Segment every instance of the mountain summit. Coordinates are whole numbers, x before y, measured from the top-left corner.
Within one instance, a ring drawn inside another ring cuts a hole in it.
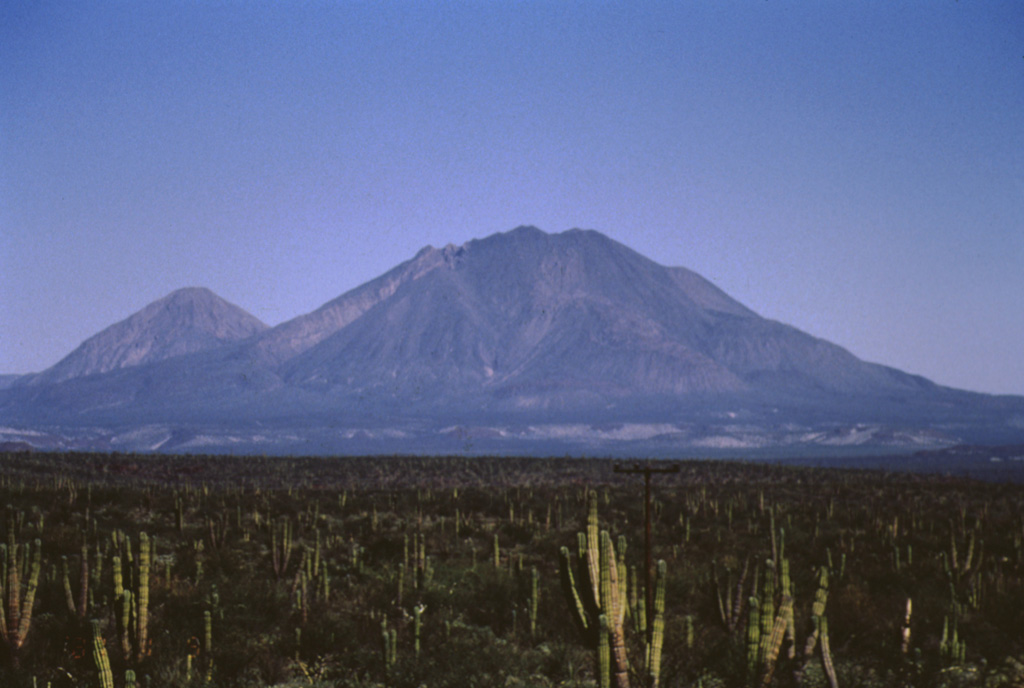
[[[266,329],[267,325],[240,308],[224,300],[206,288],[182,288],[147,306],[128,318],[105,329],[84,342],[64,359],[31,380],[32,385],[52,384],[78,377],[100,374],[124,368],[144,365],[184,355],[212,349],[248,338]]]
[[[0,392],[0,424],[31,426],[45,422],[61,427],[107,427],[128,446],[153,449],[344,452],[371,451],[451,451],[456,437],[483,451],[673,453],[712,448],[750,451],[803,446],[934,446],[962,440],[1012,441],[1024,435],[1024,399],[959,392],[882,365],[864,362],[841,347],[754,313],[691,270],[662,266],[595,231],[571,230],[558,234],[522,227],[457,246],[425,247],[407,262],[305,314],[272,328],[201,288],[178,291],[90,339],[51,369]]]
[[[927,381],[860,361],[841,348],[758,316],[690,270],[663,267],[597,232],[576,230],[550,235],[530,226],[443,249],[428,247],[384,277],[369,301],[362,289],[335,302],[334,309],[358,299],[365,304],[358,316],[329,330],[318,328],[315,345],[297,348],[279,371],[293,385],[436,401],[440,398],[473,398],[486,406],[503,400],[519,407],[575,407],[652,396],[736,393],[772,388],[829,390],[837,392],[917,389]],[[278,337],[272,330],[265,341]]]

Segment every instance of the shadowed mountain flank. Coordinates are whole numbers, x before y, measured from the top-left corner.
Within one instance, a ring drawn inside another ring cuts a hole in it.
[[[681,450],[765,450],[772,447],[943,446],[959,440],[1011,442],[1024,435],[1024,398],[975,394],[941,387],[921,377],[863,361],[841,347],[755,313],[694,272],[681,267],[665,267],[594,231],[574,230],[551,235],[532,227],[522,227],[457,246],[426,247],[406,262],[312,311],[271,328],[204,289],[181,289],[93,337],[52,368],[0,387],[0,424],[92,427],[109,441],[149,449],[293,451],[452,451],[455,442],[498,452],[627,451],[670,455]]]

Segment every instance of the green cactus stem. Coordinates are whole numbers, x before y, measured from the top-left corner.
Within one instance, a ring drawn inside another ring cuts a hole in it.
[[[210,610],[206,610],[204,613],[204,641],[203,648],[206,655],[208,658],[212,653],[213,642],[212,623],[212,614]]]
[[[38,587],[41,565],[42,540],[35,539],[32,548],[32,561],[29,576],[28,586],[25,592],[25,596],[21,608],[21,616],[14,642],[15,649],[19,649],[25,642],[31,623],[35,598]]]
[[[905,655],[908,653],[911,639],[911,629],[910,625],[912,610],[912,600],[909,596],[906,601],[905,615],[903,624],[901,628],[901,652]]]
[[[607,615],[601,614],[598,618],[598,637],[597,646],[598,668],[598,684],[600,688],[610,688],[610,655],[609,630]]]
[[[664,618],[665,602],[665,592],[667,576],[667,563],[663,560],[659,560],[657,567],[657,572],[655,588],[654,615],[652,633],[652,640],[647,649],[646,663],[649,688],[657,688],[659,684],[665,622]]]
[[[753,596],[749,598],[749,608],[747,632],[747,674],[750,681],[755,680],[760,662],[761,631],[760,610],[759,600]]]
[[[560,548],[560,575],[562,586],[573,620],[587,644],[597,651],[599,681],[613,681],[616,688],[627,688],[629,684],[629,670],[623,625],[626,604],[625,581],[619,581],[619,570],[611,537],[608,532],[599,530],[597,520],[597,494],[590,491],[587,496],[588,502],[587,534],[578,536],[578,548],[582,555],[578,576],[574,574],[568,547]],[[607,667],[603,664],[602,652],[606,643],[609,660]],[[606,631],[600,631],[602,622]]]
[[[0,602],[0,639],[6,642],[11,651],[17,652],[25,642],[31,624],[35,599],[41,568],[42,540],[36,539],[27,545],[18,545],[14,539],[14,532],[12,528],[6,546],[0,545],[0,574],[6,569],[6,582],[1,580],[0,590],[5,590],[7,594],[6,610]],[[23,575],[27,576],[27,585],[23,595],[21,587],[21,579]]]
[[[824,616],[827,602],[829,585],[829,570],[828,566],[822,566],[819,571],[819,581],[811,611],[813,627],[806,640],[803,652],[803,657],[805,663],[812,657],[820,635],[820,618]]]
[[[601,561],[602,583],[603,608],[609,619],[611,649],[616,681],[615,685],[621,688],[629,688],[629,671],[623,624],[624,618],[624,602],[619,592],[618,570],[611,538],[607,531],[601,531]],[[608,577],[607,592],[605,596],[604,577]]]
[[[397,633],[395,629],[389,629],[385,618],[381,623],[382,651],[383,666],[386,673],[391,670],[397,659]]]
[[[831,655],[828,631],[827,617],[823,616],[820,619],[820,642],[823,668],[831,688],[838,688],[838,683]]]
[[[414,657],[417,662],[420,658],[421,642],[422,620],[422,613],[424,609],[424,605],[420,604],[414,608]]]
[[[150,574],[152,557],[151,542],[146,533],[142,532],[139,537],[139,552],[137,582],[138,582],[136,648],[137,659],[140,663],[149,653],[148,633],[149,629]]]
[[[778,613],[774,621],[768,641],[765,645],[766,650],[763,660],[763,686],[770,686],[787,626],[791,623],[793,611],[793,600],[790,595],[784,594]]]
[[[66,555],[61,557],[61,564],[62,582],[65,599],[65,603],[68,610],[71,615],[77,615],[76,608],[71,587],[69,572],[68,560]]]
[[[91,621],[93,641],[93,658],[99,676],[100,688],[114,688],[113,677],[110,664],[103,637],[100,628],[100,621],[95,619]]]
[[[579,588],[576,583],[571,564],[569,550],[564,545],[560,550],[560,577],[564,594],[569,604],[572,617],[575,624],[583,637],[588,638],[594,635],[594,628],[590,617],[579,594]]]
[[[132,594],[130,589],[124,589],[119,599],[121,610],[119,629],[121,640],[122,650],[124,657],[131,657],[131,626]]]
[[[635,631],[640,634],[646,634],[646,628],[641,625],[642,617],[641,618],[640,601],[638,595],[638,576],[636,566],[630,566],[628,576],[628,602],[630,610],[630,614],[634,624]]]
[[[83,541],[81,548],[81,564],[80,568],[81,576],[79,588],[79,597],[77,611],[79,618],[84,620],[88,612],[89,600],[89,574],[90,570],[89,563],[89,555],[88,544]]]
[[[528,605],[530,635],[531,639],[535,638],[536,632],[537,617],[539,605],[539,574],[538,570],[536,566],[531,567],[530,582],[530,589]]]

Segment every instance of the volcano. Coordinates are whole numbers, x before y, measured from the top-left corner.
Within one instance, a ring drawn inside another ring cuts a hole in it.
[[[525,453],[681,454],[942,446],[963,441],[1004,443],[1024,440],[1024,398],[992,396],[951,389],[886,366],[862,361],[842,347],[756,314],[692,270],[661,265],[595,231],[575,230],[554,234],[522,227],[457,246],[425,247],[406,262],[308,313],[271,328],[205,289],[182,289],[99,333],[47,371],[18,379],[0,391],[0,423],[59,441],[145,450],[343,453],[407,451],[471,451]]]

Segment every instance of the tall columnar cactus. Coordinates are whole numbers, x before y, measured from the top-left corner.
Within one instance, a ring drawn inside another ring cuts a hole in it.
[[[273,526],[271,528],[271,553],[273,570],[276,578],[280,578],[285,574],[294,546],[292,539],[292,533],[291,524],[287,517],[280,518],[280,529]]]
[[[535,566],[531,567],[530,582],[530,589],[528,603],[529,622],[530,634],[531,639],[536,637],[536,628],[537,616],[539,605],[539,574],[538,570]]]
[[[749,600],[749,608],[747,632],[747,676],[752,683],[755,680],[758,672],[760,663],[761,633],[760,606],[757,598],[752,596]]]
[[[330,596],[330,581],[327,562],[324,558],[320,562],[320,571],[318,581],[318,592],[319,600],[325,604],[329,602]]]
[[[601,614],[598,618],[597,661],[598,667],[598,686],[601,688],[610,688],[611,670],[611,656],[609,640],[609,623],[607,614]]]
[[[204,610],[204,633],[203,648],[206,665],[206,682],[208,683],[212,680],[213,672],[213,643],[212,614],[210,610]]]
[[[820,642],[822,658],[822,665],[831,688],[838,688],[838,683],[836,674],[831,655],[828,631],[827,616],[822,616],[819,623],[820,627]]]
[[[139,537],[139,550],[137,584],[138,582],[137,611],[136,652],[137,660],[141,662],[149,653],[148,630],[149,615],[150,581],[150,575],[152,556],[151,542],[146,533],[142,532]]]
[[[563,590],[575,623],[586,643],[599,651],[599,676],[606,668],[600,661],[603,644],[607,641],[611,663],[608,668],[617,688],[629,687],[629,672],[623,624],[625,614],[626,598],[621,592],[619,573],[611,538],[607,531],[600,531],[598,527],[596,493],[589,493],[587,534],[579,539],[578,543],[583,554],[580,564],[580,581],[577,585],[568,548],[563,546],[560,551],[560,571]],[[607,638],[601,627],[607,627]]]
[[[829,583],[829,570],[827,566],[822,566],[819,571],[819,580],[817,589],[811,611],[812,617],[813,628],[806,641],[803,653],[805,662],[812,657],[820,634],[820,619],[824,616],[828,597]]]
[[[420,604],[414,608],[414,658],[418,661],[420,656],[421,644],[422,618],[422,613],[425,609],[424,605]]]
[[[655,590],[654,611],[652,634],[652,640],[646,651],[646,672],[650,688],[657,688],[660,680],[660,671],[663,642],[664,628],[665,592],[667,576],[667,563],[663,560],[659,560],[657,567],[657,574]]]
[[[381,622],[382,654],[382,662],[385,672],[389,671],[395,663],[397,659],[397,634],[395,629],[389,629],[386,618]]]
[[[131,638],[132,634],[131,614],[133,606],[133,597],[130,589],[123,589],[119,601],[121,609],[121,613],[119,621],[119,630],[121,639],[122,653],[125,658],[130,658],[132,654]]]
[[[771,633],[767,642],[764,646],[766,650],[763,660],[763,686],[771,685],[772,678],[778,658],[787,626],[792,625],[793,607],[793,597],[785,592],[779,610],[772,625]]]
[[[94,619],[91,621],[92,637],[93,657],[99,678],[100,688],[114,688],[113,677],[110,664],[103,637],[101,632],[99,620]]]
[[[910,626],[912,611],[912,598],[908,597],[906,602],[904,622],[901,628],[901,651],[904,655],[908,653],[911,639],[911,626]]]
[[[68,610],[71,615],[76,615],[76,607],[71,586],[69,568],[67,556],[65,555],[61,557],[61,569],[63,589],[65,600],[65,604]]]
[[[6,594],[6,609],[0,599],[0,638],[5,642],[12,653],[16,653],[23,645],[31,626],[35,598],[40,576],[42,544],[38,538],[31,544],[20,545],[15,542],[13,530],[11,529],[7,546],[0,545],[0,573],[5,574],[0,578],[4,583],[2,589]],[[22,567],[27,567],[27,583],[22,591]]]
[[[84,540],[81,549],[81,576],[79,593],[78,614],[79,618],[83,620],[87,617],[89,602],[89,593],[90,571],[88,545]]]

